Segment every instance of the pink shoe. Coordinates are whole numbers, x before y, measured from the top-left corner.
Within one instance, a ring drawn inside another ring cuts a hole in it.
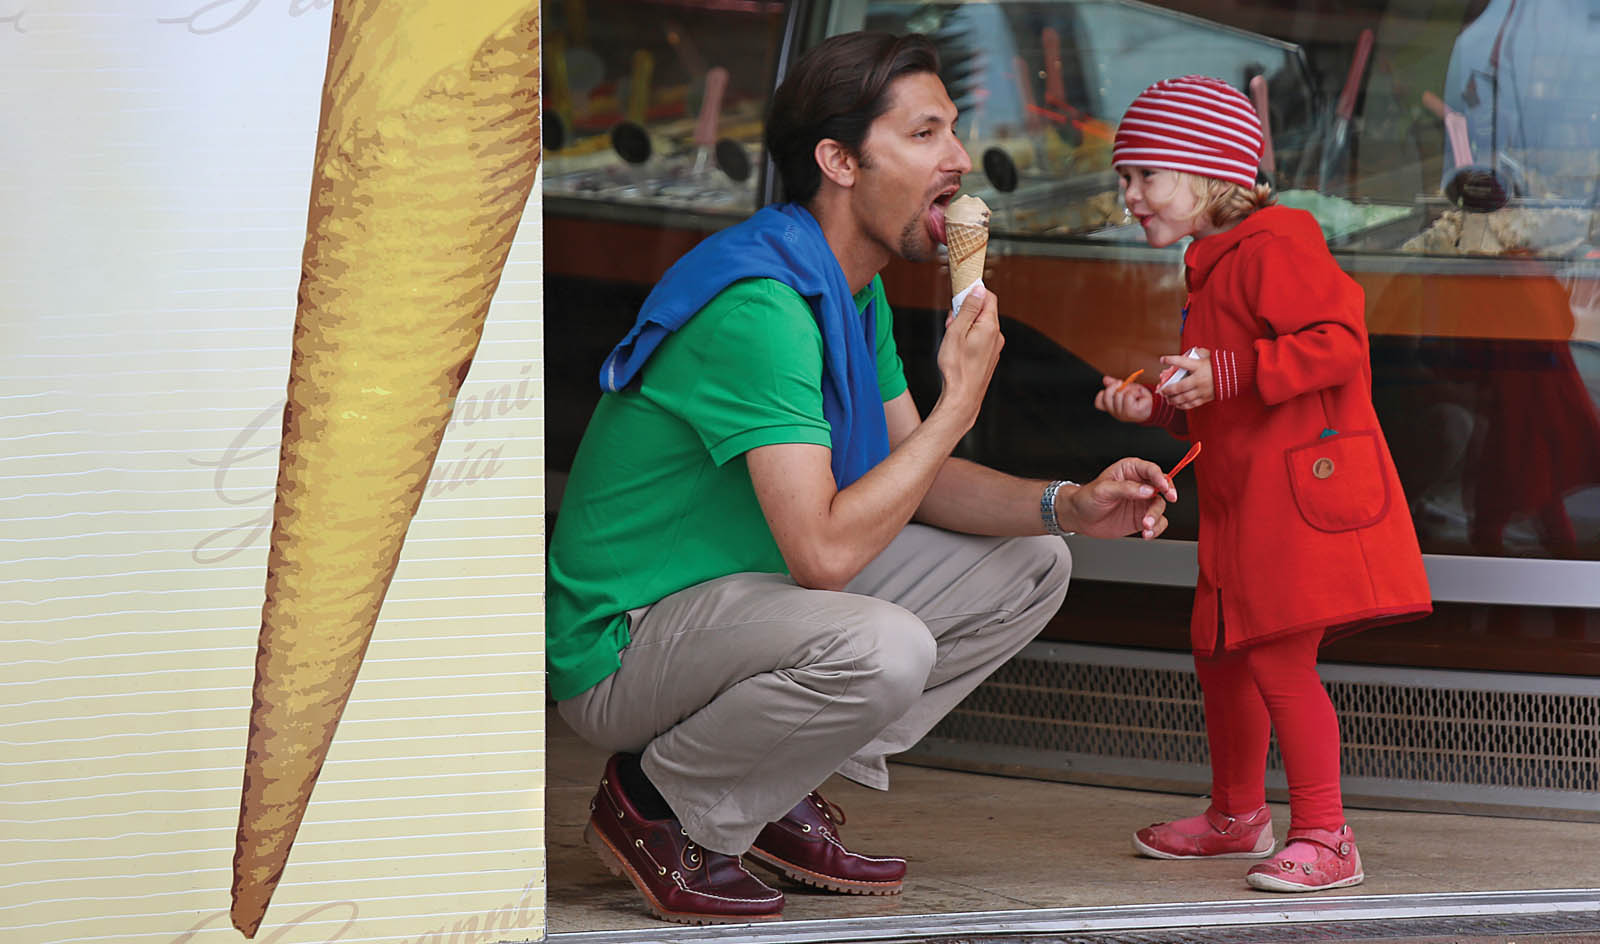
[[[1132,840],[1135,851],[1142,855],[1165,859],[1211,858],[1260,858],[1271,854],[1275,841],[1271,827],[1271,811],[1264,805],[1258,809],[1240,817],[1230,816],[1210,807],[1201,815],[1139,829]]]
[[[1273,861],[1253,866],[1246,875],[1246,881],[1251,887],[1262,890],[1286,892],[1306,892],[1354,886],[1364,881],[1364,875],[1360,857],[1348,824],[1335,831],[1312,829],[1291,829],[1286,846]]]

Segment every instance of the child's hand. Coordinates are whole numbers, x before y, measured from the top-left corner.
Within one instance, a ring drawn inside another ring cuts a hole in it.
[[[1108,413],[1120,421],[1126,422],[1141,423],[1149,419],[1153,408],[1153,395],[1147,386],[1137,383],[1124,384],[1123,378],[1103,376],[1103,389],[1097,393],[1094,404],[1097,409]]]
[[[1179,367],[1189,371],[1187,376],[1161,389],[1162,395],[1177,409],[1190,410],[1216,399],[1209,350],[1202,348],[1194,348],[1195,356],[1173,355],[1163,356],[1159,359],[1170,367],[1160,377],[1162,383]]]

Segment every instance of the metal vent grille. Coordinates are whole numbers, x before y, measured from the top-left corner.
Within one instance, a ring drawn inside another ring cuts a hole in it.
[[[1345,795],[1351,804],[1600,820],[1600,682],[1578,678],[1324,665],[1321,672],[1341,722]],[[1035,642],[973,692],[906,758],[913,761],[1087,782],[1204,792],[1210,787],[1200,687],[1187,655]],[[1269,789],[1283,789],[1282,762],[1275,743],[1269,756]]]
[[[1600,790],[1600,683],[1594,684],[1596,691],[1586,695],[1438,689],[1332,681],[1327,687],[1341,719],[1346,769],[1354,776],[1594,793]]]

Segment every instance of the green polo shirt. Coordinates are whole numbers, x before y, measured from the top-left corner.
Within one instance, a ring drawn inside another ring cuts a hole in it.
[[[735,282],[657,348],[634,386],[602,396],[580,444],[562,500],[548,559],[547,655],[551,695],[559,701],[583,693],[619,668],[619,653],[630,641],[626,612],[694,585],[738,572],[788,572],[757,501],[743,454],[753,447],[784,443],[830,444],[830,429],[822,410],[822,335],[810,306],[793,289],[771,278]],[[892,335],[892,318],[879,278],[854,296],[859,311],[876,297],[876,357],[879,392],[885,403],[905,391],[906,381]]]

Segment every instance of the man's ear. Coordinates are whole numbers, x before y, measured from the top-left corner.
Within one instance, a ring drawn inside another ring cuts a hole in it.
[[[837,185],[846,188],[853,186],[859,164],[857,157],[852,151],[835,139],[825,138],[818,142],[814,150],[814,156],[823,176]]]

